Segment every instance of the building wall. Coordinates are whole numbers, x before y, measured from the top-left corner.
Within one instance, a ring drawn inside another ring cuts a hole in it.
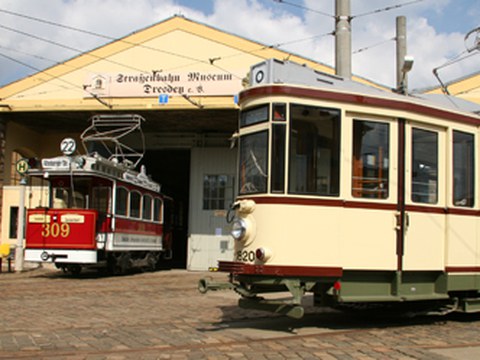
[[[12,229],[15,225],[16,216],[11,217],[12,212],[19,208],[19,204],[20,186],[4,186],[3,191],[2,214],[4,214],[1,219],[1,226],[2,230],[1,239],[1,244],[9,244],[13,247],[17,241],[15,229]],[[25,208],[34,208],[40,206],[47,206],[48,196],[48,187],[32,186],[25,186]]]
[[[233,256],[233,239],[229,234],[230,228],[225,219],[227,209],[204,210],[204,202],[205,198],[204,189],[205,176],[226,175],[230,177],[232,187],[231,200],[227,195],[226,206],[230,205],[233,201],[235,178],[236,150],[227,148],[193,148],[191,154],[190,193],[190,202],[189,227],[190,231],[188,239],[187,269],[192,270],[205,270],[211,267],[216,267],[218,260],[231,260]]]

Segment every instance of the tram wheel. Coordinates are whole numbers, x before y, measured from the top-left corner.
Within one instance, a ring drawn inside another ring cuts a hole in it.
[[[68,271],[73,275],[79,275],[81,273],[82,267],[79,265],[69,265],[67,268]]]

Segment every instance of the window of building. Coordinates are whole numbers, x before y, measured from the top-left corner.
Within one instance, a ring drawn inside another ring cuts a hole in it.
[[[353,125],[353,145],[352,168],[352,193],[353,197],[384,199],[388,198],[389,184],[389,124],[385,123],[369,121],[354,120]]]
[[[121,187],[117,187],[116,191],[116,195],[115,214],[123,216],[127,216],[128,202],[128,190],[125,188]]]
[[[424,129],[412,128],[412,181],[411,185],[412,191],[411,198],[413,202],[433,204],[437,203],[438,199],[438,133]]]
[[[13,239],[17,238],[17,232],[18,214],[18,210],[19,210],[18,206],[14,206],[10,207],[10,215],[9,234],[9,239]]]
[[[289,183],[288,188],[290,193],[329,196],[339,195],[339,183],[340,169],[339,165],[340,151],[340,110],[309,106],[292,104],[290,110],[290,133],[289,156]]]
[[[475,164],[474,141],[474,135],[468,133],[457,131],[453,131],[453,202],[455,206],[474,207],[475,181]]]
[[[204,175],[203,186],[203,210],[221,210],[228,209],[229,205],[233,202],[233,176],[225,175]]]

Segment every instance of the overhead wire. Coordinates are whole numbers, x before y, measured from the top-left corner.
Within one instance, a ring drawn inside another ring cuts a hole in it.
[[[192,65],[198,63],[208,64],[234,76],[239,79],[240,77],[219,66],[216,62],[236,55],[220,57],[212,57],[206,60],[196,58],[182,54],[180,54],[133,42],[123,39],[114,38],[114,37],[83,29],[23,14],[18,13],[0,8],[1,13],[19,17],[38,22],[74,31],[109,40],[122,42],[130,45],[164,53],[169,55],[176,56],[193,61],[193,63],[180,66],[176,68]],[[149,72],[144,70],[100,56],[96,56],[78,49],[65,45],[11,28],[4,25],[0,25],[1,28],[19,33],[25,36],[29,36],[36,39],[82,54],[95,57],[100,60],[104,60],[111,63],[137,71],[144,72]],[[273,48],[279,48],[283,46],[304,41],[323,37],[329,35],[334,35],[335,31],[307,38],[271,45],[267,45],[246,53],[253,53]],[[303,10],[312,12],[335,19],[335,16],[322,11],[309,8],[293,2],[282,0],[272,0],[275,2],[299,8]],[[394,9],[404,6],[420,2],[425,0],[416,0],[392,6],[353,16],[351,18],[364,16]],[[353,53],[358,53],[382,44],[387,41],[360,49]],[[245,52],[241,52],[237,55],[245,54]],[[171,71],[171,69],[162,69],[167,70]]]
[[[121,38],[117,38],[103,34],[59,23],[39,18],[10,11],[4,9],[0,9],[0,13],[5,13],[10,15],[15,16],[42,23],[61,28],[86,34],[111,41],[116,41],[130,45],[147,49],[154,51],[159,52],[178,57],[199,62],[207,62],[204,60],[200,59],[185,55],[186,54],[180,54],[142,44],[137,43],[126,40]]]
[[[113,41],[117,41],[136,46],[150,50],[168,54],[175,56],[194,61],[192,63],[183,65],[169,69],[162,69],[165,71],[169,71],[183,67],[193,65],[197,63],[208,63],[218,69],[230,74],[238,79],[242,78],[235,74],[231,73],[230,71],[216,64],[216,60],[222,60],[236,55],[220,57],[214,57],[204,60],[160,49],[142,44],[135,43],[124,39],[118,39],[110,36],[87,30],[78,28],[47,20],[3,9],[0,9],[0,13],[3,13],[54,26],[94,36]],[[100,60],[102,60],[137,71],[144,72],[149,72],[144,70],[100,56],[96,56],[82,50],[69,46],[22,31],[0,24],[0,28],[34,38],[66,49],[72,51],[89,56],[93,56]],[[328,33],[272,45],[268,45],[262,46],[248,53],[253,53],[273,48],[279,48],[285,45],[291,45],[291,44],[322,37],[328,35],[333,35],[333,31]],[[245,52],[239,52],[238,55],[245,54]],[[37,56],[29,54],[36,58]],[[60,65],[60,62],[55,63]]]
[[[110,108],[111,108],[111,105],[107,103],[103,100],[99,98],[96,94],[90,92],[86,89],[83,87],[68,81],[63,78],[59,76],[53,75],[49,73],[44,70],[39,69],[31,65],[14,58],[11,57],[7,55],[0,53],[0,56],[22,65],[38,72],[44,74],[48,76],[52,79],[55,79],[60,81],[69,85],[73,88],[82,89],[80,90],[85,91],[102,104]],[[5,99],[0,99],[3,100]]]
[[[397,9],[406,6],[421,2],[426,0],[415,0],[404,3],[390,6],[383,8],[382,8],[359,14],[351,16],[351,19],[366,16],[388,11]]]
[[[123,39],[116,38],[106,35],[82,29],[35,17],[18,13],[0,8],[0,12],[38,22],[90,35],[98,37],[112,41],[116,41],[137,47],[139,47],[169,55],[193,61],[193,64],[202,63],[209,64],[214,67],[239,79],[242,78],[237,75],[218,65],[210,61],[196,58],[182,54],[177,53],[133,42]],[[76,51],[77,53],[92,56],[91,52],[87,52],[77,49],[46,39],[1,25],[0,28],[2,28],[19,33],[26,36],[29,36],[72,51]],[[96,56],[96,58],[137,71],[144,72],[150,72],[126,64],[114,61],[104,57]],[[191,64],[182,66],[190,66]]]
[[[368,50],[375,47],[380,46],[391,41],[394,41],[396,38],[397,37],[393,37],[386,40],[379,42],[375,44],[370,45],[366,47],[360,48],[356,50],[353,51],[352,54],[357,54],[364,51]]]
[[[299,4],[283,0],[272,0],[275,2],[288,5],[294,7],[311,12],[313,12],[327,17],[334,18],[335,18],[335,16],[331,14],[318,10],[312,9]]]
[[[0,24],[0,28],[13,32],[38,40],[69,50],[78,53],[76,54],[81,54],[95,58],[99,60],[103,60],[113,64],[132,69],[133,70],[142,72],[146,72],[145,70],[112,60],[108,58],[101,56],[96,55],[91,52],[86,52],[82,50],[66,45],[57,42],[49,39],[43,38],[39,36],[19,30]]]

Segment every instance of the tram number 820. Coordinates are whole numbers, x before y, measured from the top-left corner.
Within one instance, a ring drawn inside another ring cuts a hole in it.
[[[61,223],[63,224],[56,223],[53,223],[49,224],[42,224],[42,236],[45,237],[50,237],[50,236],[54,238],[60,237],[65,238],[69,236],[70,232],[70,225],[67,223]]]
[[[236,253],[236,257],[237,261],[248,262],[254,262],[255,260],[255,252],[253,251],[242,250],[244,251],[239,251]]]

